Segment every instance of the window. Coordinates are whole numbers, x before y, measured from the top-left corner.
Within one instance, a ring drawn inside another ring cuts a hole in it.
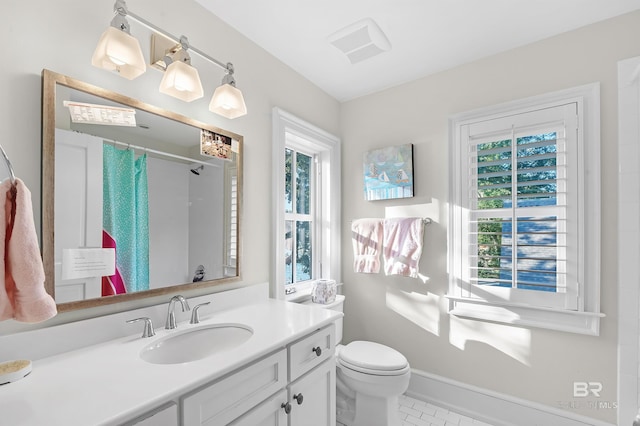
[[[450,293],[450,312],[455,315],[598,335],[599,301],[599,158],[597,86],[589,86],[503,106],[496,109],[463,114],[452,119],[451,196]]]
[[[285,292],[293,294],[289,298],[299,297],[310,292],[312,283],[318,278],[332,278],[340,282],[340,148],[338,138],[275,107],[273,113],[273,210],[274,223],[273,227],[274,247],[272,253],[273,275],[272,297],[285,298]]]
[[[316,208],[314,200],[316,195],[315,156],[306,154],[289,147],[285,147],[285,277],[285,286],[311,280],[316,278],[318,267],[313,265],[315,258],[314,253],[319,250],[315,242],[314,233],[316,221]]]

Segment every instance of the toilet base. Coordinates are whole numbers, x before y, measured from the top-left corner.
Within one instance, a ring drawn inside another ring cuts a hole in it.
[[[358,393],[354,397],[353,393],[347,394],[343,390],[349,391],[338,384],[337,388],[336,397],[336,415],[338,423],[348,426],[400,426],[400,420],[398,412],[399,405],[397,396],[393,397],[385,398],[370,396]]]
[[[411,371],[405,357],[392,349],[372,342],[356,341],[343,348],[338,348],[336,356],[336,415],[338,422],[347,426],[400,426],[398,397],[406,391],[409,385]],[[384,368],[375,369],[362,366],[363,362],[375,366],[380,366]],[[389,358],[393,359],[395,355],[396,363],[390,363]],[[350,355],[345,352],[352,347]],[[381,361],[387,361],[382,364],[375,364]]]

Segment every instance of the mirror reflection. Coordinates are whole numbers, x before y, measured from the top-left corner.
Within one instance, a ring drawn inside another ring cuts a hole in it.
[[[194,287],[228,281],[238,277],[238,227],[241,171],[240,162],[242,140],[240,136],[46,70],[43,75],[43,253],[48,289],[62,307],[75,308],[172,291],[178,286]]]

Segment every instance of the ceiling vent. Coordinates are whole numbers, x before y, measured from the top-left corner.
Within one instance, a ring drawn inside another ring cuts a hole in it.
[[[342,29],[329,36],[329,41],[332,44],[346,55],[352,64],[363,61],[391,49],[391,45],[389,41],[378,25],[371,18],[366,18]]]

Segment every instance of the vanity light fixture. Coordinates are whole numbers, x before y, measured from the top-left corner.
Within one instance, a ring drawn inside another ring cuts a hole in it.
[[[234,69],[232,63],[227,63],[227,74],[223,77],[222,84],[216,88],[216,89],[209,105],[209,110],[215,113],[231,119],[245,115],[247,112],[243,96],[241,91],[235,87],[235,80],[233,76]]]
[[[124,1],[118,0],[114,6],[116,14],[112,20],[110,25],[104,32],[100,38],[92,57],[92,65],[106,70],[113,71],[130,80],[134,79],[146,71],[146,66],[140,45],[137,39],[130,35],[130,29],[128,21],[126,19],[127,11]]]
[[[159,89],[160,92],[188,102],[201,98],[204,93],[197,69],[191,66],[191,60],[187,51],[189,47],[188,40],[183,35],[180,39],[181,48],[176,52],[170,56],[165,56],[164,61],[167,66]]]
[[[140,50],[138,41],[129,34],[129,25],[125,18],[129,17],[153,31],[182,45],[182,48],[165,58],[166,68],[160,87],[161,92],[185,101],[190,102],[203,96],[203,90],[197,70],[190,65],[190,59],[187,50],[195,53],[204,59],[226,71],[221,85],[216,89],[209,106],[210,111],[230,119],[246,115],[247,111],[242,92],[235,87],[234,69],[231,63],[224,63],[215,59],[196,48],[188,44],[186,37],[177,38],[127,9],[125,0],[116,0],[114,6],[116,14],[109,28],[102,36],[91,63],[98,67],[117,72],[128,79],[132,79],[145,72],[146,66]],[[120,53],[120,47],[132,44],[129,38],[134,40],[139,52],[138,58],[142,58],[142,69],[136,61],[135,67],[129,64],[129,56]],[[115,36],[120,37],[112,41]],[[108,38],[108,42],[102,40]]]

